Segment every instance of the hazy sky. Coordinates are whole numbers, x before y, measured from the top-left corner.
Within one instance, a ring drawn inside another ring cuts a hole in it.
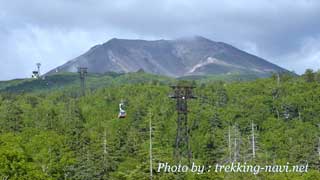
[[[103,43],[112,38],[147,39],[171,39],[188,36],[200,35],[215,41],[222,41],[264,58],[271,62],[301,74],[307,68],[320,69],[320,0],[314,0],[172,0],[101,0],[97,1],[81,0],[0,0],[0,61],[1,65],[0,80],[26,77],[30,77],[31,71],[35,69],[35,62],[41,62],[43,71],[47,71],[83,53],[96,44]]]

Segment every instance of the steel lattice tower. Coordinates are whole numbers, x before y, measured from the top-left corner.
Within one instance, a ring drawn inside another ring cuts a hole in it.
[[[87,69],[89,68],[83,67],[79,67],[78,70],[79,76],[80,74],[81,88],[81,92],[82,96],[85,96],[85,78],[87,74]]]
[[[41,74],[40,71],[41,63],[36,63],[38,74],[39,78]]]
[[[176,109],[178,113],[177,124],[177,129],[175,143],[175,147],[174,156],[177,162],[181,162],[182,158],[187,158],[188,162],[190,163],[190,162],[192,155],[190,148],[189,142],[189,138],[188,117],[188,99],[193,99],[197,97],[193,96],[193,92],[192,92],[195,87],[191,86],[181,86],[177,85],[179,86],[170,86],[173,90],[173,95],[170,95],[170,97],[176,99]]]

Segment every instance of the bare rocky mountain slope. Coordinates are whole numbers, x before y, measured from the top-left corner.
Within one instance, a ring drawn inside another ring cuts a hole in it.
[[[196,37],[184,38],[173,40],[156,40],[152,41],[138,40],[112,39],[103,44],[94,46],[87,52],[48,72],[47,74],[52,74],[56,72],[76,72],[78,67],[83,66],[88,67],[88,71],[94,73],[117,72],[134,72],[140,70],[150,73],[175,77],[199,75],[225,74],[236,73],[252,73],[263,76],[271,74],[273,72],[285,72],[288,71],[263,59],[245,52],[225,43],[212,41],[203,37],[197,36]]]

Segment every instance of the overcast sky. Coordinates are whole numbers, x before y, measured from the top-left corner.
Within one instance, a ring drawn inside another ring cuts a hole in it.
[[[0,0],[0,61],[1,65],[0,80],[26,77],[30,77],[31,71],[35,69],[35,63],[42,62],[43,71],[47,71],[66,62],[71,59],[82,54],[94,45],[103,43],[114,37],[118,38],[139,39],[173,39],[181,37],[198,35],[203,36],[215,41],[223,41],[246,51],[264,58],[289,70],[293,70],[298,73],[303,73],[306,68],[320,69],[320,0],[205,0],[101,0],[97,1],[81,0]]]

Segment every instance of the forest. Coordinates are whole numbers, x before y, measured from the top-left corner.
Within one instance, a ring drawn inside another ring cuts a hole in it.
[[[40,79],[19,83],[13,82],[11,86],[0,83],[2,87],[0,94],[0,179],[17,180],[96,180],[107,179],[114,180],[149,179],[149,121],[152,125],[153,179],[230,179],[234,180],[239,179],[302,180],[306,179],[315,180],[320,178],[320,72],[315,72],[309,69],[301,77],[289,74],[273,75],[272,77],[247,81],[195,80],[188,82],[195,86],[194,93],[198,98],[189,101],[188,127],[190,136],[189,141],[192,154],[192,162],[205,165],[213,165],[217,163],[244,162],[261,165],[284,164],[308,164],[309,170],[305,173],[260,173],[256,175],[249,173],[219,173],[212,171],[200,174],[194,173],[157,173],[157,163],[164,162],[175,164],[173,155],[177,124],[176,102],[168,97],[172,91],[169,85],[179,82],[173,79],[151,75],[141,72],[129,75],[113,75],[88,78],[86,96],[79,96],[79,81],[75,79],[72,86],[65,85],[45,90],[40,87],[51,86]],[[118,119],[119,103],[123,99],[128,117],[122,119]],[[42,90],[37,91],[36,87]]]

